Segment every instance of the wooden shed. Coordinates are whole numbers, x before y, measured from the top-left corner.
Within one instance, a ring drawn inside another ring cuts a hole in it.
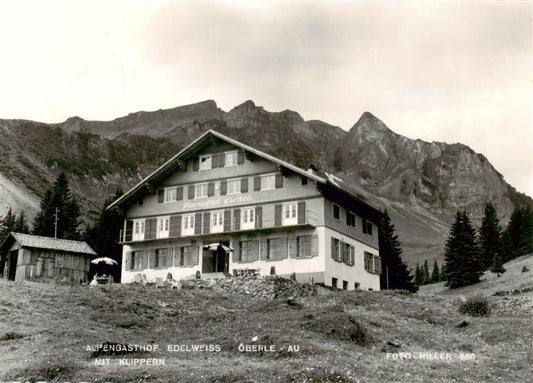
[[[60,281],[78,282],[87,282],[91,256],[97,255],[87,243],[78,241],[52,238],[12,232],[6,238],[0,246],[0,253],[6,255],[6,261],[2,274],[4,279],[16,281],[50,279]]]

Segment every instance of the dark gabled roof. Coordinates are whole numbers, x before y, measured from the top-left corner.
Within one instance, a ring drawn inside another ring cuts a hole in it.
[[[378,217],[381,213],[376,209],[364,202],[358,197],[348,190],[341,179],[327,173],[324,177],[314,173],[310,173],[305,170],[291,164],[250,146],[233,139],[214,130],[209,130],[200,136],[136,185],[129,191],[123,195],[107,207],[107,210],[120,205],[134,198],[156,182],[181,163],[183,159],[188,159],[203,146],[211,141],[213,137],[217,138],[256,155],[301,175],[315,181],[319,184],[326,186],[329,189],[333,189],[339,191],[344,195],[352,199],[363,207],[365,211],[370,212]]]
[[[85,242],[47,237],[11,232],[8,236],[2,243],[0,247],[3,247],[10,237],[20,243],[24,247],[47,249],[92,255],[96,255],[96,252]]]

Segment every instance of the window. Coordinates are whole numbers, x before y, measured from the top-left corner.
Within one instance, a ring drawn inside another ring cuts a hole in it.
[[[211,228],[210,232],[212,233],[216,233],[224,231],[223,230],[223,215],[224,215],[222,211],[218,212],[215,212],[211,213]]]
[[[355,227],[356,225],[356,216],[355,214],[351,212],[347,212],[347,225],[350,226]]]
[[[268,175],[262,175],[261,178],[261,189],[259,190],[269,190],[274,189],[276,188],[275,181],[275,174],[272,174]]]
[[[169,236],[169,217],[159,217],[157,220],[157,233],[156,238],[168,238]]]
[[[194,250],[194,246],[185,246],[176,249],[179,255],[179,259],[176,259],[177,266],[189,266],[196,265],[197,263],[197,255]]]
[[[249,229],[253,229],[255,226],[255,209],[253,208],[244,208],[241,212],[241,229],[244,230]]]
[[[207,183],[203,183],[201,184],[196,184],[194,188],[195,192],[194,197],[195,199],[200,198],[206,198],[208,195],[208,185]]]
[[[297,238],[297,257],[310,257],[312,253],[310,252],[312,251],[311,246],[311,236],[300,236],[298,237]]]
[[[362,224],[363,233],[370,235],[372,235],[373,227],[372,228],[372,223],[364,219],[363,220],[363,226]]]
[[[338,239],[331,237],[331,256],[335,261],[342,262],[349,266],[355,265],[355,248],[351,245]]]
[[[232,151],[230,152],[225,152],[225,162],[224,166],[227,167],[236,166],[238,163],[238,158],[237,151]]]
[[[364,264],[365,270],[371,273],[377,274],[381,274],[381,257],[378,256],[365,251],[364,254]]]
[[[182,218],[182,235],[185,236],[189,236],[194,235],[195,217],[194,213],[189,215],[184,215]]]
[[[267,250],[267,254],[266,259],[271,260],[281,260],[286,258],[287,250],[287,245],[286,241],[285,241],[280,238],[275,238],[273,239],[268,239],[267,244],[268,249]]]
[[[155,268],[162,268],[170,266],[169,257],[169,253],[168,248],[161,248],[155,250],[155,264],[152,266]]]
[[[241,179],[234,179],[232,180],[228,180],[227,183],[227,194],[239,194],[241,191]]]
[[[144,240],[145,228],[145,221],[146,220],[143,219],[139,220],[134,220],[133,223],[133,231],[132,240],[135,241],[139,241]]]
[[[340,245],[341,241],[339,239],[331,237],[331,258],[335,260],[336,261],[341,261],[340,249]]]
[[[170,202],[177,201],[177,187],[173,187],[171,188],[165,188],[164,191],[164,202]]]
[[[297,203],[290,203],[288,204],[283,204],[282,207],[282,225],[293,225],[297,224]]]
[[[337,288],[338,279],[336,278],[332,278],[332,287]]]
[[[254,241],[240,241],[239,244],[239,261],[242,262],[253,262],[258,260],[258,247],[254,245]]]
[[[333,217],[338,220],[340,220],[340,208],[337,204],[333,204]]]
[[[348,281],[343,280],[343,290],[348,290]]]
[[[302,186],[304,186],[308,184],[308,179],[306,178],[302,178],[301,181]]]
[[[376,256],[373,257],[374,261],[374,273],[379,274],[383,273],[382,272],[382,270],[381,257],[377,256]]]
[[[131,253],[131,261],[130,268],[136,270],[141,270],[147,267],[148,252],[146,251],[135,251]]]
[[[199,157],[199,170],[207,170],[212,168],[212,155],[203,155]]]

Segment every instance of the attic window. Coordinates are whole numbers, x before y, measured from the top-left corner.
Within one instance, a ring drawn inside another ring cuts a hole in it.
[[[303,179],[302,177],[301,184],[303,185],[307,185],[308,183],[308,179],[304,177]]]
[[[212,168],[212,155],[201,155],[199,159],[199,170],[207,170]]]
[[[238,163],[238,156],[237,151],[229,151],[231,152],[226,152],[224,153],[225,157],[225,165],[223,166],[227,167],[236,166]]]

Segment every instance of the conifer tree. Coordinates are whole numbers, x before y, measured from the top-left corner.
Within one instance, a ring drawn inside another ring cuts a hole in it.
[[[440,281],[440,275],[439,268],[437,262],[435,259],[431,276],[431,283],[436,283]]]
[[[416,288],[413,282],[413,277],[408,269],[406,264],[402,261],[402,251],[398,237],[395,233],[395,229],[386,210],[385,210],[379,225],[379,239],[380,255],[382,259],[382,273],[380,277],[382,289],[403,289],[415,292]]]
[[[493,205],[490,202],[485,205],[484,215],[481,226],[479,230],[479,237],[480,263],[483,271],[491,267],[496,257],[501,257],[502,250],[501,241],[501,231],[496,211]]]
[[[504,251],[503,261],[507,261],[524,254],[528,254],[533,252],[533,211],[528,207],[518,207],[514,209],[507,227],[503,235]]]
[[[421,286],[423,283],[423,273],[417,262],[415,270],[415,278],[414,282],[416,286]]]
[[[500,277],[500,274],[507,272],[503,265],[503,261],[501,256],[500,254],[496,254],[493,259],[490,271],[497,274],[498,277]]]
[[[444,282],[447,281],[447,275],[445,271],[445,263],[443,262],[440,267],[440,282]]]
[[[12,212],[12,208],[10,207],[7,213],[0,221],[0,245],[10,233],[10,232],[27,233],[29,232],[29,228],[26,221],[23,210],[17,217],[17,214]],[[7,253],[2,253],[0,256],[0,275],[3,274],[5,264],[7,257]]]
[[[51,189],[47,190],[40,204],[40,210],[35,218],[33,226],[33,234],[51,237],[55,235],[56,213],[57,211],[57,237],[67,239],[80,239],[80,235],[77,229],[79,223],[80,209],[77,200],[72,196],[68,186],[68,181],[65,174],[61,172]]]
[[[430,277],[428,263],[427,259],[424,260],[423,271],[423,284],[429,284],[430,282]]]
[[[447,286],[453,289],[459,287],[472,284],[478,282],[482,273],[478,255],[478,248],[476,242],[475,230],[470,221],[465,211],[458,211],[455,220],[450,229],[450,234],[446,243],[445,260],[444,270],[446,271],[447,279]]]

